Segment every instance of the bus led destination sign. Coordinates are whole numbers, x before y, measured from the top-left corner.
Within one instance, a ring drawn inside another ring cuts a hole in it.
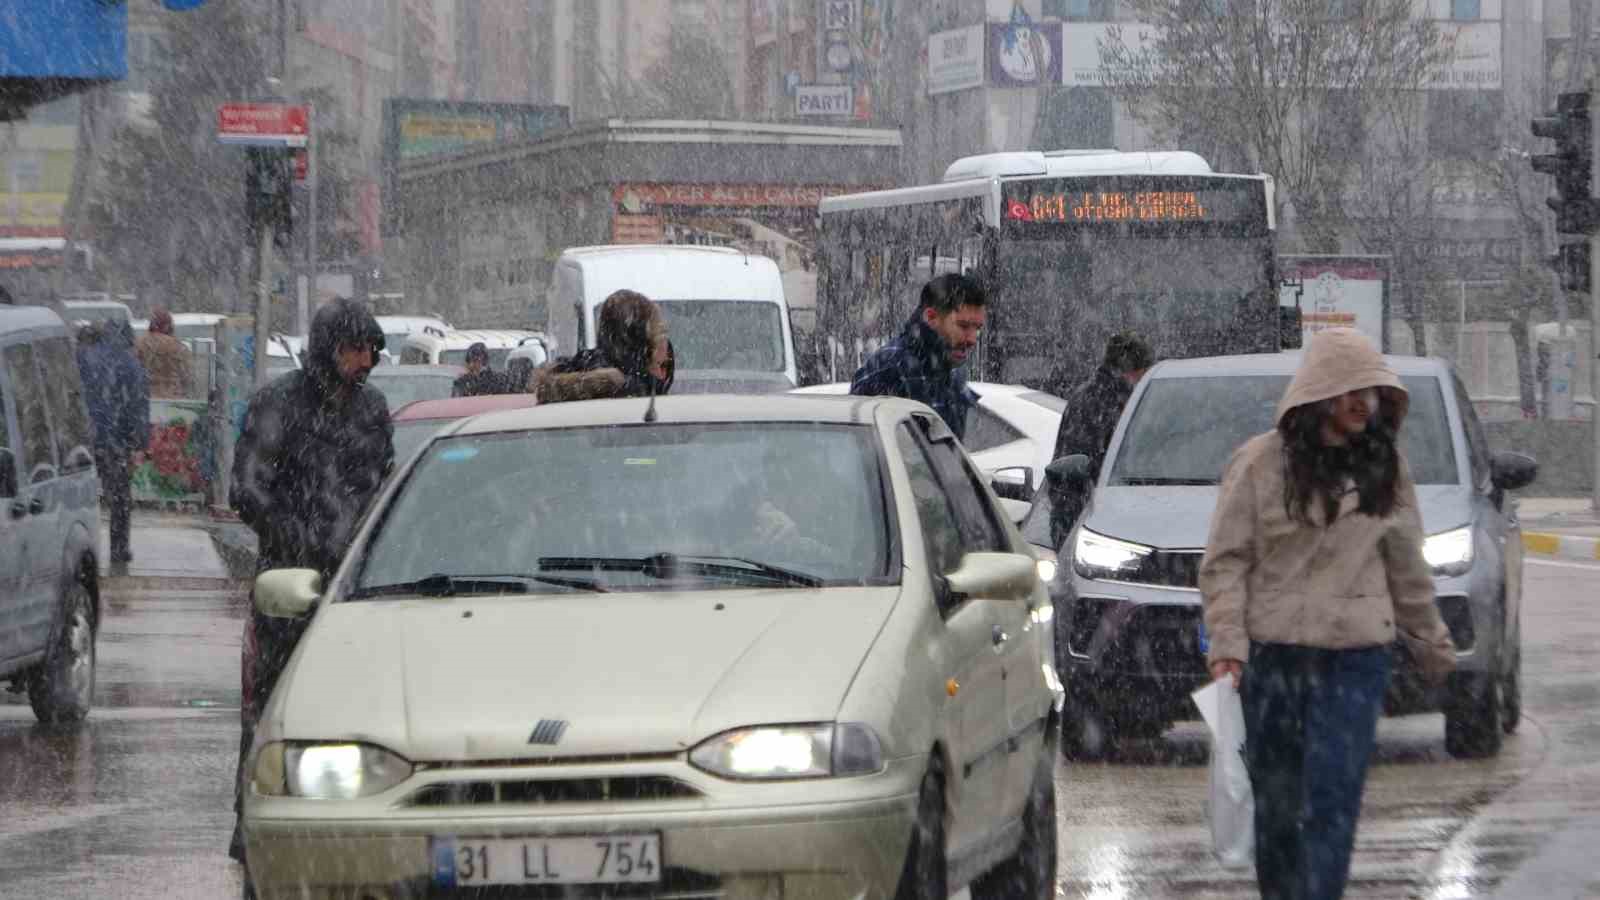
[[[1046,225],[1053,224],[1086,225],[1125,223],[1151,225],[1211,224],[1265,221],[1265,207],[1248,190],[1252,187],[1261,190],[1255,182],[1240,180],[1239,185],[1202,186],[1147,184],[1131,185],[1121,178],[1109,179],[1082,178],[1074,184],[1055,181],[1007,185],[1004,198],[1004,218],[1008,223]]]

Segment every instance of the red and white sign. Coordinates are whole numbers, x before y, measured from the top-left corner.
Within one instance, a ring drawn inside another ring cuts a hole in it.
[[[218,138],[221,143],[249,146],[280,147],[303,147],[307,145],[309,134],[309,107],[278,104],[230,103],[218,107]]]

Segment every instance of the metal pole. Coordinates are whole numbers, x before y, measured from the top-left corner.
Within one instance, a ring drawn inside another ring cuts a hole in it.
[[[318,262],[317,227],[318,175],[316,147],[316,109],[314,104],[308,104],[307,180],[308,184],[308,195],[306,269],[308,284],[306,291],[298,293],[297,308],[297,333],[302,336],[309,336],[310,299],[317,296],[317,268]]]
[[[254,387],[258,390],[266,385],[268,380],[268,353],[270,337],[271,294],[267,270],[267,260],[270,256],[274,227],[264,216],[257,220],[258,241],[255,251],[256,255],[253,264],[257,295],[254,328]]]
[[[1600,278],[1595,277],[1595,261],[1600,259],[1600,235],[1588,235],[1591,261],[1589,307],[1591,326],[1588,345],[1591,401],[1590,414],[1592,435],[1591,448],[1591,502],[1594,513],[1600,516]],[[1600,135],[1600,122],[1596,122],[1597,104],[1591,94],[1590,101],[1591,139],[1591,167],[1600,164],[1600,146],[1593,139]],[[1591,183],[1591,195],[1595,195],[1595,187]]]

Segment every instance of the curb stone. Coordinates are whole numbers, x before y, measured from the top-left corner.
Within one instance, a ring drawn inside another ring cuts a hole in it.
[[[1600,538],[1595,537],[1571,535],[1548,532],[1524,532],[1522,536],[1524,548],[1529,553],[1542,556],[1581,561],[1600,561]]]

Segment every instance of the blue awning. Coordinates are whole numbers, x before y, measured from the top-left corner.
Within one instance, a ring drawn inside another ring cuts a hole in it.
[[[0,6],[0,121],[23,116],[28,107],[105,82],[123,80],[127,74],[127,10],[125,0],[17,0]]]

